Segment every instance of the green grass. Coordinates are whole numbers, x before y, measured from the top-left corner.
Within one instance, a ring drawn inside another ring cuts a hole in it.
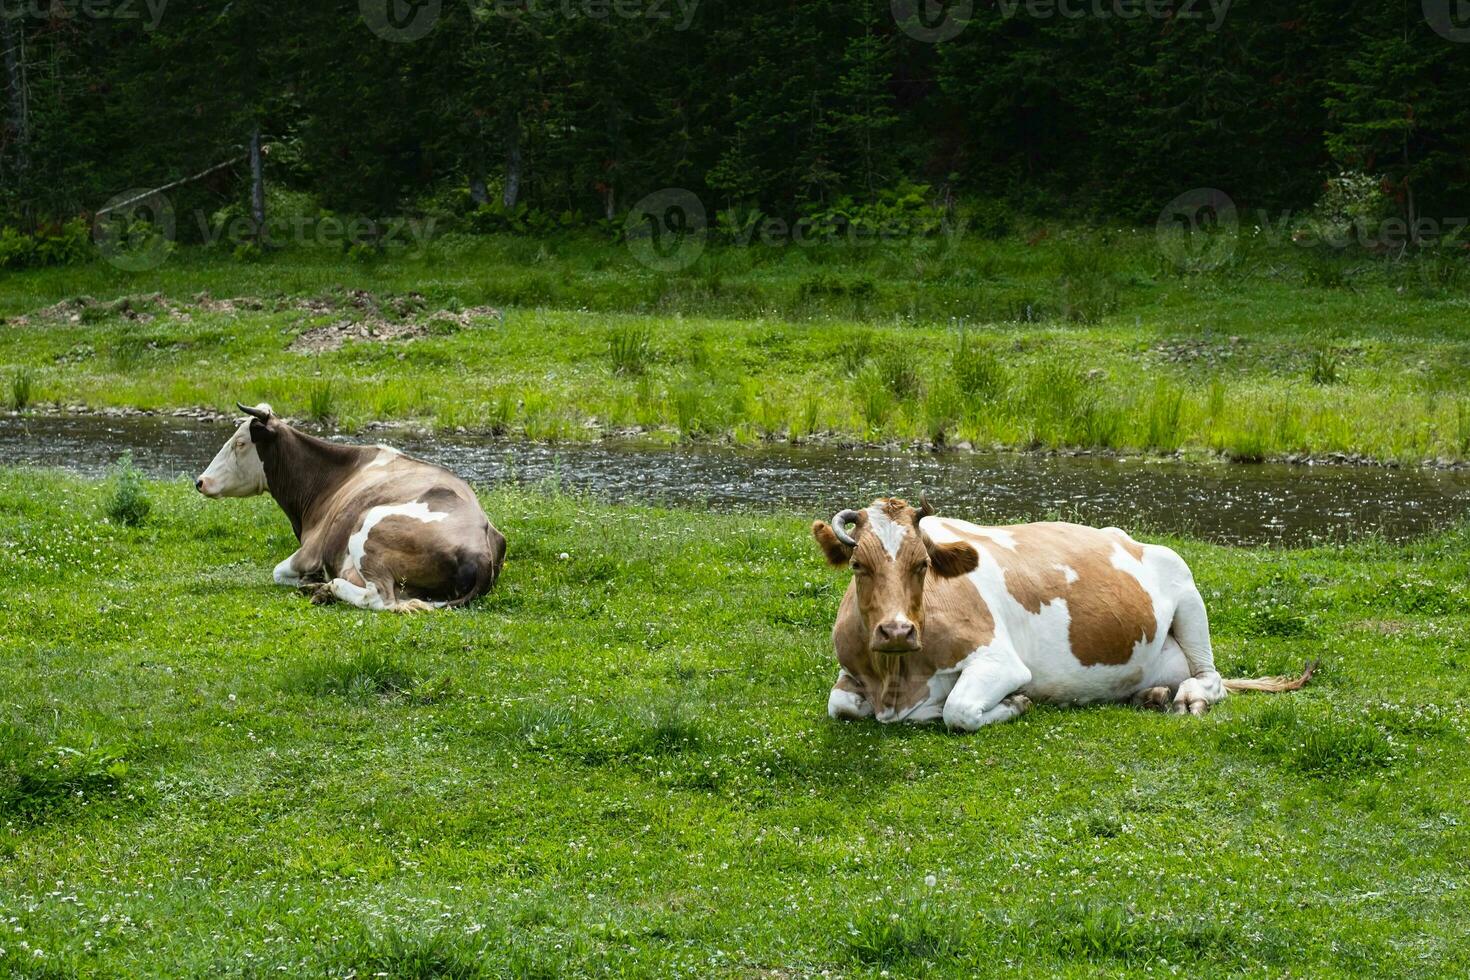
[[[1448,976],[1470,971],[1462,930],[1470,912],[1467,745],[1470,527],[1400,547],[1373,541],[1301,551],[1234,549],[1178,540],[1211,607],[1219,663],[1227,676],[1285,672],[1321,655],[1319,678],[1297,695],[1232,697],[1202,720],[1125,710],[1038,708],[1015,723],[972,734],[828,722],[823,709],[834,672],[827,634],[846,580],[823,565],[800,513],[722,515],[628,507],[508,488],[483,495],[488,511],[510,539],[508,565],[496,591],[464,610],[405,618],[323,606],[270,584],[270,569],[296,542],[271,500],[206,502],[182,482],[146,484],[154,512],[136,529],[104,520],[110,485],[35,471],[0,470],[0,637],[0,974],[15,976],[490,976],[519,975],[874,976],[1139,973]]]
[[[640,432],[653,439],[937,441],[990,446],[1226,454],[1238,459],[1336,451],[1405,462],[1470,456],[1462,388],[1470,366],[1470,276],[1445,275],[1467,259],[1437,254],[1396,260],[1334,255],[1242,236],[1231,261],[1208,273],[1182,274],[1169,265],[1150,232],[1062,228],[1000,241],[935,239],[852,248],[715,247],[684,273],[660,274],[643,268],[621,247],[582,238],[447,238],[425,249],[362,263],[303,248],[244,264],[197,249],[183,249],[153,273],[128,275],[101,264],[12,274],[0,299],[0,315],[26,318],[0,331],[0,373],[13,379],[10,402],[46,411],[60,405],[162,409],[270,401],[281,411],[353,428],[374,420],[404,420],[544,439],[586,439]],[[415,331],[414,339],[350,340],[338,350],[289,350],[302,332],[343,322]],[[1323,269],[1350,269],[1352,289],[1323,281]],[[491,305],[505,315],[465,315]]]

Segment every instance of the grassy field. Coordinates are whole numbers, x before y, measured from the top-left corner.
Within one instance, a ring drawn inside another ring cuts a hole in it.
[[[1463,653],[1470,630],[1470,528],[1399,548],[1374,542],[1304,551],[1240,550],[1179,541],[1213,610],[1219,664],[1227,676],[1289,671],[1320,654],[1320,679],[1295,696],[1235,696],[1201,720],[1115,709],[1037,709],[1017,722],[973,735],[828,722],[823,709],[834,670],[826,637],[845,579],[821,564],[801,514],[721,515],[599,505],[547,491],[490,491],[484,503],[511,543],[500,587],[467,610],[406,618],[319,606],[269,584],[270,569],[295,543],[271,500],[205,502],[181,484],[146,484],[153,511],[137,529],[105,519],[111,488],[55,474],[0,469],[0,551],[9,581],[0,604],[0,973],[18,977],[187,976],[932,975],[1143,973],[1446,976],[1470,972],[1466,738],[1470,711]]]
[[[249,264],[185,248],[153,272],[128,274],[101,263],[11,275],[0,295],[0,369],[6,382],[0,404],[168,409],[263,400],[296,417],[332,418],[347,429],[372,420],[404,420],[562,441],[638,432],[655,439],[916,441],[1029,448],[1063,447],[1222,454],[1242,460],[1297,454],[1346,453],[1397,461],[1470,458],[1470,334],[1470,279],[1464,258],[1429,254],[1398,260],[1242,237],[1219,269],[1180,273],[1149,231],[1044,231],[1001,241],[931,239],[861,248],[710,247],[690,269],[676,274],[650,272],[621,247],[579,239],[445,238],[421,251],[356,262],[329,250],[294,249]]]

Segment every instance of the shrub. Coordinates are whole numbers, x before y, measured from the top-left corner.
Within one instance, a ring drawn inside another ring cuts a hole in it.
[[[1011,230],[1011,212],[1002,202],[991,199],[978,199],[962,205],[959,210],[961,226],[964,230],[982,239],[995,240],[1004,238]]]
[[[116,465],[114,490],[106,509],[108,517],[115,523],[129,527],[141,526],[146,520],[153,506],[146,492],[141,472],[134,466],[131,451],[123,454]]]
[[[90,229],[84,221],[77,219],[30,236],[11,228],[0,228],[0,269],[16,269],[81,263],[92,256]]]

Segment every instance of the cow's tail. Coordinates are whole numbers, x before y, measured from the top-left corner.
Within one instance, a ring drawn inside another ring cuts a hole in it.
[[[1224,687],[1231,692],[1255,691],[1276,693],[1299,690],[1306,685],[1313,675],[1320,661],[1314,659],[1305,665],[1303,672],[1299,677],[1281,676],[1274,676],[1249,679],[1224,679]]]
[[[502,568],[505,554],[505,537],[487,523],[486,531],[487,549],[463,555],[456,576],[456,596],[443,604],[442,608],[456,608],[466,604],[492,588]]]

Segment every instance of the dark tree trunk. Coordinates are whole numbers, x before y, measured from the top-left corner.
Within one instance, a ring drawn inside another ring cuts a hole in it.
[[[13,186],[22,186],[29,167],[29,123],[24,72],[24,28],[18,17],[10,16],[7,11],[0,10],[0,49],[3,49],[4,82],[6,101],[9,108],[10,126],[13,131],[15,145]]]
[[[251,175],[251,214],[257,240],[261,240],[265,232],[266,210],[260,128],[258,121],[252,131],[249,148]]]
[[[505,183],[502,198],[504,207],[508,210],[514,208],[518,202],[522,170],[522,156],[519,121],[515,120],[511,125],[508,142]]]

